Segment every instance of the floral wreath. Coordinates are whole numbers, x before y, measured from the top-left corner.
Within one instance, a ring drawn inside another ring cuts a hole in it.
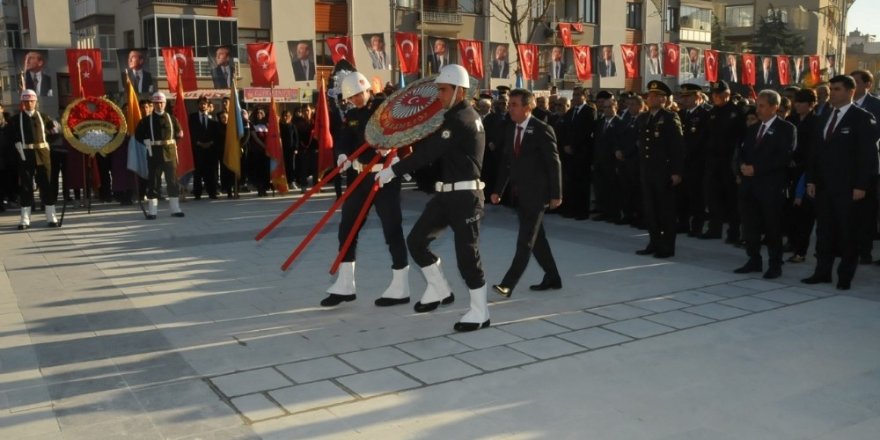
[[[85,97],[73,101],[66,108],[62,117],[63,136],[77,150],[87,155],[101,154],[106,155],[112,152],[122,144],[127,134],[127,125],[125,117],[120,108],[113,102],[103,97]]]

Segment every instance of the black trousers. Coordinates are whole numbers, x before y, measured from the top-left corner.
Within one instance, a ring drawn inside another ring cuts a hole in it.
[[[864,258],[871,259],[874,238],[877,232],[878,211],[877,184],[878,178],[876,177],[868,186],[865,198],[858,205],[856,215],[858,219],[858,254]]]
[[[294,148],[290,146],[283,148],[284,163],[285,169],[285,176],[286,176],[288,185],[292,187],[292,186],[296,181],[296,153]]]
[[[864,201],[853,202],[851,191],[845,191],[834,194],[827,190],[816,194],[817,240],[816,244],[817,262],[815,274],[823,277],[830,276],[835,258],[840,256],[841,260],[837,270],[839,281],[851,281],[854,276],[858,261],[857,232],[858,223],[856,214],[861,207],[857,206]]]
[[[383,233],[392,258],[392,269],[402,269],[408,266],[408,256],[402,226],[402,217],[400,193],[401,189],[400,179],[394,179],[378,190],[373,202],[382,226]],[[355,221],[371,191],[375,175],[371,174],[356,188],[343,204],[338,236],[340,250],[354,227]],[[361,228],[359,227],[355,234],[352,242],[342,260],[344,262],[351,262],[355,261],[359,233]]]
[[[657,173],[641,168],[643,211],[645,222],[649,232],[650,239],[648,248],[660,253],[674,253],[676,237],[675,189],[672,185],[670,176],[664,173]]]
[[[422,268],[435,263],[439,259],[428,247],[448,227],[452,229],[454,236],[454,244],[458,268],[461,275],[469,289],[476,289],[485,286],[485,278],[478,246],[480,222],[484,214],[484,199],[482,190],[439,192],[429,201],[407,237],[407,246],[414,261]]]
[[[193,196],[201,196],[204,192],[211,196],[216,196],[218,192],[218,176],[220,156],[216,150],[212,147],[205,148],[195,145],[193,149],[195,168],[193,175]]]
[[[706,217],[706,207],[704,193],[704,177],[705,165],[703,160],[686,160],[681,184],[677,187],[677,206],[678,224],[687,227],[690,232],[698,234],[702,232]]]
[[[620,200],[619,204],[623,212],[623,217],[629,220],[634,220],[642,217],[641,185],[639,167],[637,160],[629,159],[617,162],[617,175],[620,192],[619,196]]]
[[[100,154],[96,154],[95,159],[97,166],[97,170],[100,180],[100,187],[98,191],[99,198],[103,202],[113,202],[112,191],[112,183],[111,176],[112,162],[110,156],[105,156]]]
[[[762,233],[767,244],[769,268],[779,268],[782,264],[782,220],[785,197],[782,188],[770,188],[750,186],[745,188],[745,183],[740,192],[744,238],[746,242],[746,252],[752,262],[762,262],[761,251]]]
[[[161,186],[163,173],[168,197],[179,197],[179,185],[176,173],[176,161],[166,160],[165,148],[169,150],[167,156],[171,157],[173,148],[173,156],[176,157],[176,146],[171,147],[167,146],[151,146],[151,155],[148,156],[148,185],[146,193],[148,198],[152,199],[157,198],[161,195]]]
[[[545,274],[545,279],[559,279],[559,272],[548,241],[546,237],[543,222],[545,210],[544,206],[532,207],[527,207],[517,204],[516,211],[519,222],[519,226],[515,254],[510,266],[504,276],[501,284],[512,289],[517,285],[530,260],[532,254]]]
[[[611,219],[616,219],[620,218],[620,190],[614,161],[617,161],[612,157],[607,157],[594,160],[594,164],[592,176],[595,195],[597,205],[600,212]],[[605,153],[610,156],[611,153]]]
[[[34,206],[34,181],[39,189],[40,200],[43,205],[55,205],[57,198],[57,188],[51,185],[49,173],[48,174],[45,167],[36,165],[36,153],[31,149],[24,149],[25,161],[21,161],[19,155],[18,168],[18,174],[20,186],[19,200],[21,207],[30,207]]]
[[[705,184],[705,196],[709,220],[709,232],[720,233],[724,222],[729,223],[728,237],[738,239],[740,235],[740,220],[736,181],[729,161],[716,161],[707,164],[704,180]]]
[[[800,205],[793,205],[786,214],[786,219],[790,225],[789,239],[792,245],[794,253],[801,256],[806,256],[809,246],[812,232],[815,222],[815,204],[814,199],[806,197],[802,200]]]

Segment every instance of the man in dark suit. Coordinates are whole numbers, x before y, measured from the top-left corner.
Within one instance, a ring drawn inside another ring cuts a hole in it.
[[[200,96],[198,102],[199,111],[189,114],[189,124],[195,168],[193,178],[193,195],[196,200],[200,200],[204,189],[210,199],[218,199],[218,176],[222,145],[219,124],[212,116],[208,109],[208,97]]]
[[[707,143],[704,187],[709,216],[709,225],[706,231],[699,237],[705,239],[721,239],[723,223],[728,223],[726,243],[738,244],[740,240],[740,221],[736,183],[732,167],[734,153],[740,144],[745,127],[745,116],[741,109],[731,101],[731,92],[727,83],[722,81],[711,84],[713,106],[709,115],[709,142]]]
[[[838,277],[837,289],[848,290],[856,270],[858,259],[857,237],[858,221],[857,213],[862,209],[869,186],[875,183],[878,170],[878,154],[876,140],[877,122],[870,113],[854,105],[852,100],[855,92],[855,80],[850,76],[839,75],[831,78],[829,100],[832,110],[820,120],[814,151],[806,173],[807,194],[816,199],[817,233],[817,264],[813,275],[801,281],[807,284],[830,282],[834,259],[838,254],[842,259],[837,269]]]
[[[215,50],[215,66],[212,70],[212,79],[215,88],[230,88],[234,79],[234,65],[233,65],[229,47],[221,46]]]
[[[616,76],[616,65],[613,59],[613,46],[602,46],[602,50],[599,62],[598,63],[599,73],[600,77],[611,77]]]
[[[722,67],[721,72],[721,79],[729,84],[735,84],[740,82],[739,77],[739,72],[737,68],[737,64],[736,55],[731,53],[726,55],[726,64]]]
[[[767,56],[763,56],[761,67],[757,72],[756,77],[756,89],[761,90],[775,86],[778,82],[778,75],[776,70],[773,65],[773,57]]]
[[[617,160],[614,153],[619,149],[619,137],[624,124],[617,114],[617,100],[610,92],[603,90],[596,95],[598,109],[601,115],[595,123],[594,132],[594,148],[592,161],[593,165],[593,189],[596,199],[596,204],[600,213],[592,219],[599,221],[618,222],[621,218],[620,196],[619,182],[617,174]]]
[[[827,116],[830,112],[830,108],[829,99],[830,89],[828,84],[821,84],[816,87],[817,101],[814,112],[818,117],[822,118]]]
[[[562,285],[560,276],[548,242],[546,238],[542,220],[546,208],[554,209],[561,204],[561,168],[554,131],[549,125],[530,116],[535,104],[535,97],[529,90],[516,89],[511,92],[508,112],[513,123],[506,126],[507,133],[500,163],[495,191],[489,196],[492,204],[498,204],[508,183],[512,186],[518,218],[520,223],[515,254],[512,262],[500,284],[493,285],[493,290],[502,296],[509,297],[526,268],[532,253],[546,274],[540,284],[530,286],[531,290],[561,289]]]
[[[763,272],[763,266],[760,248],[763,233],[768,249],[768,269],[762,276],[767,279],[774,279],[781,276],[782,254],[782,214],[785,201],[784,191],[787,185],[786,170],[796,143],[796,128],[790,123],[776,116],[781,100],[780,94],[772,90],[762,90],[757,99],[756,115],[761,122],[746,129],[746,133],[737,157],[738,173],[741,180],[739,194],[748,259],[747,263],[733,272],[738,273]]]
[[[858,235],[859,260],[861,264],[870,264],[872,260],[872,253],[873,241],[877,233],[878,209],[878,183],[875,178],[875,183],[867,188],[865,202],[862,207],[864,212],[857,214],[862,220]],[[856,84],[854,99],[854,104],[872,114],[875,120],[880,122],[880,100],[869,93],[873,86],[873,76],[868,70],[855,70],[851,74]],[[875,141],[880,138],[880,128],[875,135]]]
[[[312,50],[309,42],[304,41],[296,42],[295,50],[291,55],[295,81],[313,81],[315,77],[315,66],[312,54]]]
[[[585,92],[581,89],[577,89],[572,92],[571,108],[565,115],[567,139],[560,142],[563,146],[561,153],[564,170],[565,206],[562,214],[579,220],[588,219],[591,205],[590,191],[593,144],[593,132],[595,120],[595,108],[586,103]]]
[[[52,83],[51,76],[44,71],[45,64],[44,53],[37,51],[30,51],[26,53],[24,60],[25,76],[25,89],[33,90],[40,96],[53,96]]]
[[[153,79],[151,73],[144,69],[146,60],[144,51],[135,49],[128,52],[126,73],[134,88],[138,94],[151,94],[154,90]]]
[[[682,125],[684,138],[685,154],[682,185],[676,195],[678,218],[678,231],[687,231],[688,235],[694,237],[701,234],[706,217],[706,206],[704,194],[704,175],[706,163],[706,151],[709,133],[708,129],[709,111],[704,105],[702,97],[702,88],[698,85],[690,83],[681,84],[679,100],[681,107],[679,115]]]
[[[438,38],[434,40],[433,46],[433,52],[427,57],[428,71],[431,74],[438,74],[442,67],[451,63],[447,40],[442,38]]]
[[[563,48],[558,46],[551,48],[550,59],[548,63],[548,78],[550,82],[554,82],[562,80],[566,72],[566,66],[563,59]]]
[[[655,80],[647,84],[648,94],[647,101],[648,111],[639,115],[637,120],[639,160],[645,221],[648,227],[650,240],[646,248],[635,252],[640,255],[652,255],[657,258],[668,258],[675,255],[676,222],[674,189],[681,181],[684,153],[682,128],[677,114],[664,108],[671,91],[665,83]]]
[[[509,78],[508,47],[506,44],[498,44],[495,49],[494,56],[492,63],[491,78]]]

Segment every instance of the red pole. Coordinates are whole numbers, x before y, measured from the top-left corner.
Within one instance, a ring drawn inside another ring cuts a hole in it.
[[[292,214],[314,194],[320,191],[323,186],[337,175],[341,170],[341,165],[333,169],[308,191],[304,194],[291,206],[284,211],[262,230],[256,235],[255,240],[260,241],[273,230],[283,221]],[[352,161],[365,151],[370,146],[365,143],[355,151],[348,159]]]
[[[372,186],[371,191],[367,198],[356,219],[350,232],[331,267],[330,272],[331,275],[337,272],[339,264],[350,247],[355,237],[364,221],[366,216],[379,189],[379,182],[375,181]],[[396,155],[397,149],[394,149],[387,155],[383,169],[389,167],[393,159]]]
[[[281,266],[282,271],[286,271],[293,262],[302,252],[319,231],[324,227],[328,220],[364,179],[369,173],[360,173],[351,185],[346,190],[343,194],[324,215],[300,244]],[[371,167],[377,163],[381,156],[377,155],[366,165]]]

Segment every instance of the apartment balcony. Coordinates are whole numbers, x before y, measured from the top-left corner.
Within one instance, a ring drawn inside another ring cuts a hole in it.
[[[443,24],[459,25],[462,24],[462,15],[456,12],[444,11],[436,11],[424,10],[421,21],[424,23]]]
[[[144,8],[150,6],[159,4],[172,5],[194,6],[211,7],[216,7],[218,1],[214,0],[138,0],[138,8]],[[234,8],[235,5],[235,0],[230,0]]]
[[[73,21],[75,22],[94,15],[114,15],[114,8],[113,4],[114,0],[78,0],[74,3],[73,14]]]

